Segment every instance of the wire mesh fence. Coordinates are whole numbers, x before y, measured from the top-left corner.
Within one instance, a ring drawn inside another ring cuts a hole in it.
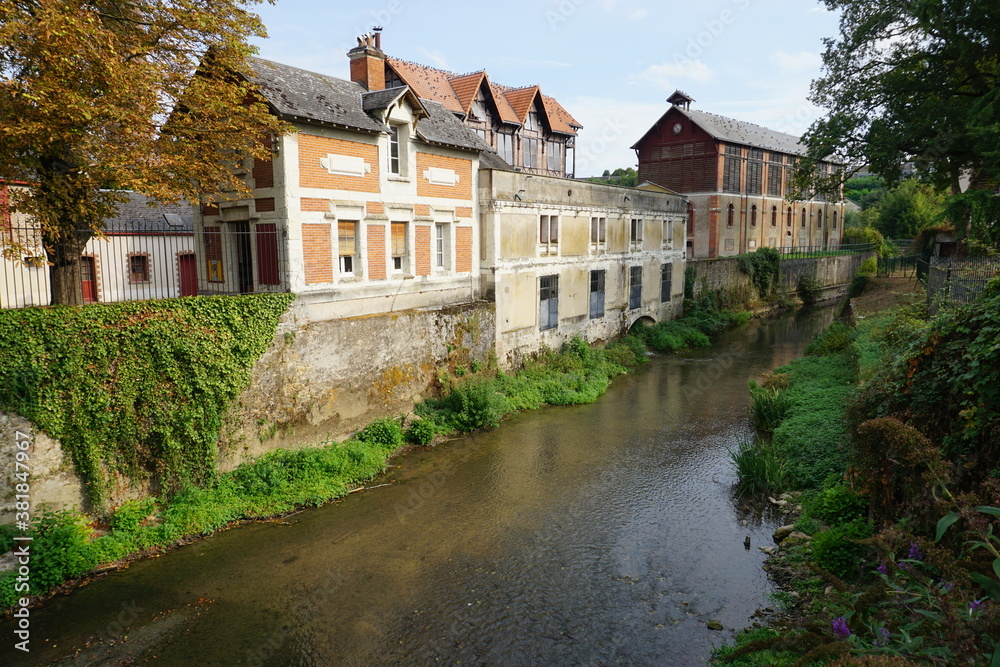
[[[926,264],[927,277],[926,284],[929,303],[933,305],[945,302],[961,304],[968,303],[980,295],[991,280],[1000,275],[1000,257],[978,257],[959,259],[949,259],[933,257]]]
[[[79,288],[84,303],[107,303],[212,294],[238,294],[287,291],[284,253],[276,225],[243,222],[207,227],[203,230],[139,229],[109,232],[88,241],[79,258]],[[50,305],[52,292],[51,258],[36,227],[3,229],[3,254],[0,258],[0,308],[14,308]]]

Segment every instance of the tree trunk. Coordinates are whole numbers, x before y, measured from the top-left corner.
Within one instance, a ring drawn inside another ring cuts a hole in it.
[[[93,234],[88,230],[84,231],[65,232],[60,239],[45,242],[46,251],[50,265],[49,269],[51,300],[51,305],[80,305],[84,303],[83,296],[80,263],[81,265],[81,255],[86,244]]]

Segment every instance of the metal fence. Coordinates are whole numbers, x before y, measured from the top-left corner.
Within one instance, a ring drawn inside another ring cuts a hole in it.
[[[874,244],[868,243],[862,244],[839,244],[808,246],[791,246],[776,248],[785,259],[843,255],[868,252],[874,251],[875,247]]]
[[[892,257],[881,257],[878,259],[877,276],[882,277],[916,277],[918,273],[918,263],[921,259],[920,255],[913,254],[909,255]]]
[[[80,287],[84,303],[133,301],[197,295],[288,291],[286,262],[275,224],[225,223],[196,232],[191,230],[138,229],[111,232],[88,241],[80,257]],[[3,229],[3,254],[0,258],[0,308],[16,308],[51,304],[50,261],[37,228],[26,227]]]
[[[930,262],[926,262],[928,303],[934,308],[943,303],[951,303],[964,304],[974,300],[985,288],[988,282],[1000,274],[1000,257],[985,257],[957,259],[931,257]]]

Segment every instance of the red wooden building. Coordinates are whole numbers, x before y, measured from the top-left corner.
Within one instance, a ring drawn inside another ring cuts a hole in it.
[[[791,200],[790,178],[797,160],[806,152],[798,137],[727,117],[690,109],[693,99],[677,90],[668,100],[671,107],[632,148],[638,152],[639,182],[650,182],[683,194],[689,198],[688,258],[707,258],[734,255],[761,247],[801,247],[839,244],[844,212],[844,202],[832,202],[819,195],[807,200]],[[821,171],[828,174],[841,167],[831,162],[821,164]]]

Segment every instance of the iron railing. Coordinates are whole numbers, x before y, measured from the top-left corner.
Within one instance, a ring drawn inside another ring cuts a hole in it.
[[[199,231],[185,230],[142,230],[110,232],[88,241],[80,257],[80,286],[84,303],[132,301],[198,295],[288,291],[285,253],[275,224],[226,223]],[[0,262],[0,308],[12,308],[47,305],[51,303],[50,261],[36,227],[3,229]]]
[[[911,254],[911,255],[888,257],[880,257],[878,260],[877,275],[880,277],[913,277],[917,276],[918,270],[918,261],[921,259],[919,255]]]
[[[941,303],[966,304],[979,296],[989,282],[1000,274],[1000,257],[974,257],[958,259],[932,257],[926,264],[928,302],[933,307]]]
[[[783,259],[804,258],[827,256],[855,254],[875,251],[875,246],[871,243],[864,243],[862,244],[837,244],[806,246],[788,246],[776,248],[780,253]]]

